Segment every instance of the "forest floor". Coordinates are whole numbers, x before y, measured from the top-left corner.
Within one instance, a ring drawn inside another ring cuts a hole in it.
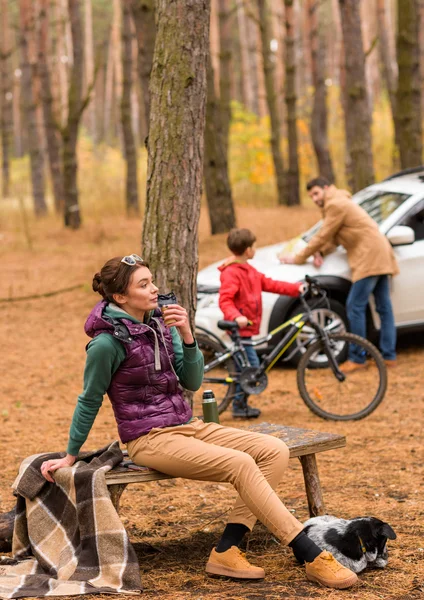
[[[130,486],[123,495],[121,516],[139,557],[145,599],[250,600],[286,598],[381,599],[411,600],[424,597],[424,527],[423,380],[424,336],[419,334],[399,340],[399,367],[390,371],[388,395],[376,412],[363,421],[347,423],[324,422],[310,413],[297,394],[294,369],[277,369],[271,376],[269,389],[253,403],[262,409],[261,420],[347,435],[347,447],[317,455],[327,512],[346,518],[371,514],[389,522],[399,537],[390,543],[388,568],[370,571],[361,574],[359,586],[349,591],[326,590],[308,582],[289,549],[284,547],[261,526],[257,526],[248,540],[248,559],[267,570],[264,582],[237,582],[206,577],[204,567],[211,549],[219,537],[236,494],[228,485],[172,480]],[[65,231],[56,219],[31,224],[29,237],[3,221],[0,231],[0,299],[39,294],[84,283],[76,291],[20,302],[1,302],[2,370],[0,380],[0,512],[12,509],[14,501],[10,488],[22,459],[32,453],[65,449],[70,420],[81,385],[87,339],[83,330],[84,319],[97,299],[91,290],[91,276],[110,256],[139,252],[141,229],[139,220],[111,219],[88,223],[78,232]],[[314,209],[280,209],[239,209],[239,225],[254,228],[260,246],[290,238],[312,224],[318,218]],[[277,489],[281,498],[301,521],[308,515],[300,462],[292,459],[287,476]],[[105,401],[85,448],[100,447],[118,437],[109,401]],[[210,237],[206,215],[202,214],[200,233],[200,267],[226,256],[225,236]],[[226,413],[221,423],[237,426]]]

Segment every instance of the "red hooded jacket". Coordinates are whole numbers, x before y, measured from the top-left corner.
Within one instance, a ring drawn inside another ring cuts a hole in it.
[[[219,295],[219,306],[224,315],[224,319],[233,321],[240,316],[244,316],[253,323],[240,330],[240,335],[245,338],[259,333],[262,314],[262,300],[261,295],[262,291],[295,297],[299,296],[300,283],[291,283],[274,280],[265,276],[248,263],[243,263],[233,262],[225,263],[219,267],[221,285]]]

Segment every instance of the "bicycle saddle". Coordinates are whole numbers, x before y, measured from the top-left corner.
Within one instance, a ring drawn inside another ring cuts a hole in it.
[[[221,320],[217,322],[217,327],[222,330],[229,330],[234,331],[238,329],[239,328],[237,322],[233,321]]]

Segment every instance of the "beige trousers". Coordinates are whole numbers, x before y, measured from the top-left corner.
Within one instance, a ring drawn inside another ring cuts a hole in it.
[[[277,537],[286,545],[303,529],[302,524],[290,513],[274,491],[288,465],[289,451],[284,442],[268,435],[223,426],[195,419],[188,424],[174,427],[152,429],[148,434],[131,441],[127,445],[129,456],[134,463],[152,468],[172,476],[198,480],[231,483],[237,491],[239,495],[227,522],[244,524],[251,530],[258,519]]]

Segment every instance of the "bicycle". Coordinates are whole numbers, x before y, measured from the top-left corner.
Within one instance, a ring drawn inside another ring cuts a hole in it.
[[[218,328],[229,332],[232,344],[227,346],[218,337],[204,328],[197,328],[197,341],[205,357],[205,372],[202,389],[213,389],[217,400],[219,413],[225,411],[231,403],[236,393],[255,395],[262,393],[268,385],[268,373],[281,360],[287,363],[299,349],[299,345],[289,351],[291,345],[307,324],[315,333],[301,345],[302,356],[297,367],[297,385],[301,398],[312,412],[323,419],[339,421],[358,420],[370,415],[383,400],[387,386],[387,370],[383,358],[378,350],[370,341],[349,332],[329,333],[313,319],[312,310],[323,303],[329,304],[327,294],[317,280],[308,276],[304,279],[309,289],[299,297],[304,310],[273,330],[268,335],[254,341],[241,338],[237,323],[233,321],[218,321]],[[259,367],[250,367],[244,347],[264,345],[283,330],[287,330],[272,350],[262,355]],[[347,373],[343,373],[343,363],[347,360],[349,344],[355,344],[366,361],[366,367]],[[307,299],[313,302],[308,304]]]

